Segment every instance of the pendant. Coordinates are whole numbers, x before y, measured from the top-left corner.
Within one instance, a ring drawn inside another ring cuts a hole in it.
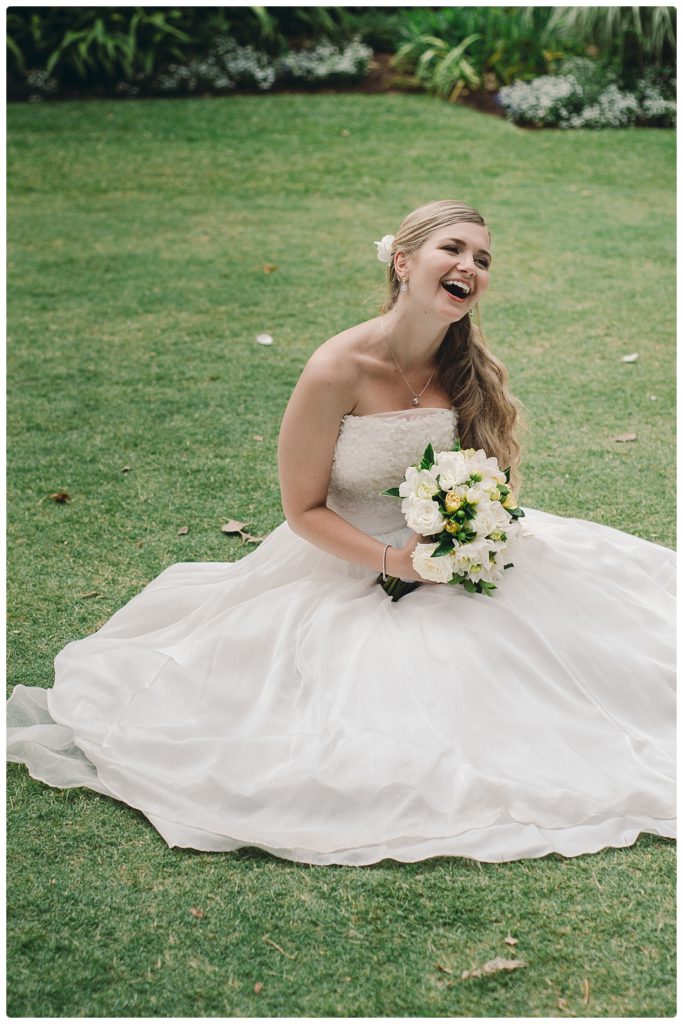
[[[419,404],[419,396],[415,396],[412,401],[412,403],[414,406],[418,406]]]

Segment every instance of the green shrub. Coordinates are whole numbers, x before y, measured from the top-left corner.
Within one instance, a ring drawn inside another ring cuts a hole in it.
[[[598,58],[604,64],[611,64],[626,88],[632,88],[650,66],[669,66],[676,63],[676,11],[675,7],[591,6],[587,7],[558,7],[553,9],[548,27],[563,45],[571,45]]]
[[[441,95],[450,95],[455,99],[461,90],[456,87],[459,79],[470,79],[474,88],[486,79],[494,87],[521,77],[532,77],[546,70],[548,62],[564,55],[568,50],[559,51],[547,27],[553,8],[451,8],[421,8],[407,12],[403,28],[404,43],[397,55],[396,64],[413,68],[427,87]],[[460,48],[467,49],[466,60],[470,66],[469,73],[453,74],[450,91],[444,82],[449,60],[457,64],[463,59]]]
[[[290,49],[311,48],[324,41],[342,46],[354,38],[352,19],[345,7],[278,8],[248,7],[224,8],[113,8],[47,8],[10,8],[7,18],[8,99],[40,98],[51,95],[78,95],[145,94],[147,84],[166,69],[214,59],[209,55],[217,39],[229,37],[242,47],[249,47],[274,59],[288,53]],[[192,67],[182,74],[188,82],[197,77]]]

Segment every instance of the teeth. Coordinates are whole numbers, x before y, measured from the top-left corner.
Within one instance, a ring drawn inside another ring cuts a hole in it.
[[[471,285],[464,281],[457,279],[449,279],[444,282],[446,284],[456,284],[465,289],[468,295],[471,291]]]

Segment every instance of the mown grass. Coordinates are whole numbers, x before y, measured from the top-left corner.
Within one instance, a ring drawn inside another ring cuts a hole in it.
[[[10,106],[8,120],[8,406],[9,684],[52,685],[52,659],[67,641],[91,632],[172,561],[235,560],[249,549],[219,530],[226,517],[242,519],[261,535],[282,520],[276,469],[277,431],[288,395],[309,353],[330,334],[374,314],[382,293],[382,270],[372,245],[412,207],[437,197],[463,198],[482,210],[494,234],[494,267],[483,309],[484,328],[528,411],[523,504],[602,521],[665,545],[674,543],[674,131],[534,132],[423,96],[328,95]],[[140,813],[87,791],[52,791],[10,765],[8,780],[8,1012],[15,1016],[665,1016],[674,1014],[674,846],[646,835],[631,848],[568,860],[557,857],[494,866],[453,858],[359,869],[295,866],[251,850],[223,856],[168,849]],[[525,958],[527,967],[461,983],[460,972],[497,955]],[[271,349],[254,343],[259,330],[275,335]],[[639,440],[618,445],[613,436],[629,431]],[[61,506],[48,497],[59,490],[72,498]]]

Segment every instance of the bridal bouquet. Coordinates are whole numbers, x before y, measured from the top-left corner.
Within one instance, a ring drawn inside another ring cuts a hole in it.
[[[501,470],[496,459],[474,449],[462,450],[457,442],[452,450],[435,453],[431,444],[427,446],[419,464],[407,468],[404,481],[397,487],[389,488],[381,493],[403,499],[401,508],[409,528],[430,539],[431,543],[417,544],[412,556],[413,567],[426,580],[453,585],[461,585],[469,592],[491,595],[505,570],[514,564],[505,560],[520,530],[517,520],[524,515],[509,486],[510,469]],[[395,601],[420,584],[391,577],[384,581],[378,580]]]

